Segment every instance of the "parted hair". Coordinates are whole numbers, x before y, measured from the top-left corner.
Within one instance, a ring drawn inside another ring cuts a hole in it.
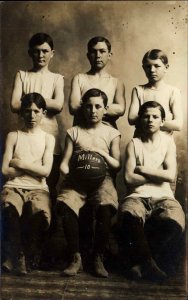
[[[153,50],[149,50],[144,56],[142,60],[142,65],[144,66],[146,64],[148,59],[154,60],[156,59],[160,59],[163,63],[164,65],[168,66],[168,58],[167,56],[162,50],[158,49],[151,49]]]
[[[146,112],[147,108],[159,108],[160,112],[161,112],[161,116],[162,120],[165,120],[165,111],[162,105],[159,103],[155,101],[148,101],[144,103],[140,108],[138,114],[139,120],[140,120],[145,112]]]
[[[103,99],[104,107],[108,106],[107,105],[108,99],[106,94],[102,91],[99,89],[93,88],[91,89],[90,89],[84,94],[82,98],[82,102],[83,104],[87,102],[90,97],[101,97]]]
[[[34,92],[33,93],[29,93],[24,95],[21,99],[21,112],[25,109],[31,106],[33,102],[35,105],[36,103],[36,106],[40,109],[42,108],[44,112],[46,109],[46,104],[45,100],[41,94]]]

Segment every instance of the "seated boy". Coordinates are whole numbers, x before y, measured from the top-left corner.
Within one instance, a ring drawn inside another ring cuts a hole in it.
[[[3,225],[3,237],[6,248],[5,258],[3,264],[3,268],[7,271],[14,271],[19,274],[22,275],[27,273],[25,261],[25,256],[30,257],[36,246],[37,249],[39,239],[49,227],[51,216],[51,207],[49,193],[45,178],[48,176],[51,170],[53,159],[53,151],[55,143],[54,137],[40,129],[40,123],[45,113],[46,105],[44,98],[39,93],[26,94],[22,99],[21,104],[21,109],[20,113],[25,125],[22,130],[15,131],[8,134],[2,167],[2,172],[8,179],[3,188],[1,196],[1,201]],[[24,245],[27,246],[29,253],[25,249]]]
[[[74,125],[80,125],[83,117],[80,112],[81,102],[80,100],[86,91],[92,88],[97,88],[103,91],[107,95],[108,101],[106,109],[103,118],[103,122],[116,128],[116,120],[120,117],[124,115],[125,111],[126,102],[125,101],[125,90],[124,83],[119,79],[112,76],[108,73],[106,69],[112,55],[110,42],[105,38],[100,36],[96,36],[89,40],[87,47],[88,48],[87,57],[91,66],[89,71],[85,73],[80,73],[74,76],[72,81],[70,97],[69,102],[70,113],[75,116]]]
[[[175,198],[169,184],[174,180],[176,169],[176,147],[172,138],[160,130],[160,126],[162,126],[165,118],[165,112],[162,106],[158,103],[154,101],[148,101],[142,105],[139,111],[139,124],[141,131],[141,136],[138,138],[133,138],[128,145],[126,150],[125,171],[125,180],[128,186],[129,190],[128,196],[123,200],[120,206],[120,210],[122,218],[122,235],[123,233],[127,253],[129,252],[131,264],[130,267],[130,275],[137,278],[147,277],[151,279],[164,279],[168,275],[161,268],[162,264],[160,258],[168,257],[167,253],[173,254],[176,244],[182,236],[185,225],[185,217],[181,206]],[[145,230],[148,220],[153,226],[153,231],[147,239]],[[156,260],[160,261],[160,268],[157,263]]]
[[[71,261],[69,266],[64,271],[64,275],[72,276],[77,274],[82,265],[79,246],[79,213],[80,209],[85,203],[90,204],[95,208],[95,215],[96,223],[95,228],[93,264],[95,275],[102,277],[108,277],[108,273],[104,267],[103,262],[103,257],[110,231],[111,218],[117,210],[118,204],[118,198],[116,190],[114,186],[112,177],[110,175],[111,170],[118,172],[120,168],[120,132],[113,128],[102,123],[102,119],[104,114],[107,103],[107,97],[105,93],[98,89],[89,89],[84,95],[82,99],[82,108],[84,119],[84,123],[83,127],[77,126],[68,129],[66,138],[64,154],[60,169],[66,177],[59,195],[57,198],[57,213],[61,215],[64,229],[69,248]],[[107,165],[107,173],[105,178],[101,185],[94,191],[89,191],[77,188],[75,184],[68,176],[70,169],[70,160],[73,154],[82,150],[88,150],[96,152],[103,156]]]

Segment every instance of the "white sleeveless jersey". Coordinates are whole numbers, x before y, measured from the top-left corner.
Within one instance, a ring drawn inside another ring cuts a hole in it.
[[[39,132],[35,133],[28,133],[21,131],[17,131],[17,139],[13,157],[21,160],[28,161],[31,163],[34,162],[33,163],[37,162],[42,165],[42,161],[45,149],[45,142],[46,134],[44,131],[40,130]],[[29,189],[40,189],[48,191],[48,187],[46,183],[46,179],[44,178],[31,176],[31,175],[26,174],[21,176],[13,178],[14,179],[9,179],[4,186],[5,187]]]
[[[98,86],[94,86],[89,78],[90,77],[86,74],[83,74],[79,73],[78,76],[78,80],[80,88],[81,94],[82,97],[84,95],[86,91],[93,88],[97,88],[103,91],[107,95],[108,99],[108,105],[112,104],[114,100],[116,90],[117,86],[117,78],[113,77],[112,76],[108,74],[106,76],[108,77],[104,77],[102,78],[103,82],[103,85],[102,82],[101,83],[100,81]]]
[[[136,162],[136,166],[141,166],[152,167],[158,169],[163,169],[163,165],[167,151],[170,148],[172,152],[173,150],[176,157],[176,147],[173,139],[169,136],[162,132],[160,132],[160,143],[158,147],[152,152],[145,148],[140,138],[134,138],[132,139],[134,146]],[[127,197],[147,197],[158,198],[165,197],[174,198],[174,196],[170,186],[170,182],[156,183],[150,182],[152,183],[146,183],[142,185],[131,188],[131,194]]]
[[[172,106],[175,99],[179,101],[181,101],[181,94],[179,89],[175,87],[165,83],[161,87],[157,88],[149,87],[148,84],[136,86],[133,90],[135,90],[139,101],[139,107],[146,102],[151,101],[155,101],[161,104],[163,107],[165,111],[165,121],[172,120],[173,117],[172,112]],[[173,131],[164,131],[167,135],[171,134],[172,136]]]

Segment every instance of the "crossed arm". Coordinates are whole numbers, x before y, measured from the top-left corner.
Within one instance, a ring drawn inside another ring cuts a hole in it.
[[[183,121],[183,117],[181,103],[181,96],[179,91],[175,91],[177,92],[174,92],[174,98],[172,101],[171,106],[171,110],[173,118],[172,120],[166,120],[161,128],[162,130],[167,131],[179,131],[182,129]],[[128,120],[130,125],[136,125],[138,118],[138,114],[140,106],[138,97],[135,87],[132,92],[131,101],[128,114]]]
[[[142,185],[146,183],[152,182],[159,183],[166,182],[173,182],[175,178],[176,170],[176,157],[175,153],[174,148],[169,146],[163,164],[163,169],[158,169],[150,167],[143,166],[139,166],[136,164],[136,160],[133,142],[131,141],[128,145],[126,149],[125,164],[125,170],[124,174],[125,182],[130,185],[135,186]]]
[[[183,123],[183,116],[181,104],[181,99],[180,94],[176,94],[178,95],[174,98],[172,105],[171,103],[171,109],[173,117],[173,119],[171,120],[166,120],[161,128],[162,130],[171,131],[171,130],[176,131],[180,131],[182,129]]]
[[[106,115],[117,117],[117,118],[123,115],[124,115],[126,107],[125,92],[125,87],[123,82],[118,79],[118,81],[114,99],[113,103],[108,106],[107,109]],[[76,75],[72,80],[71,87],[71,91],[69,99],[69,110],[72,115],[73,115],[78,111],[81,106],[81,93],[79,84],[78,75]]]
[[[60,76],[57,81],[55,87],[54,92],[53,99],[49,99],[45,98],[47,111],[49,111],[55,114],[59,113],[62,110],[64,102],[64,95],[63,91],[64,87],[64,81],[62,76]],[[12,112],[17,113],[20,111],[21,105],[21,99],[23,95],[23,89],[22,84],[23,86],[21,79],[20,74],[18,71],[15,77],[12,95],[10,104]],[[35,91],[30,91],[33,92]]]
[[[8,134],[6,142],[5,152],[3,157],[2,172],[6,177],[12,178],[21,176],[25,174],[28,174],[32,176],[41,177],[47,177],[49,174],[51,170],[53,161],[53,151],[55,143],[54,137],[46,133],[45,149],[42,161],[42,163],[38,161],[34,162],[29,161],[16,158],[13,158],[14,150],[16,143],[17,138],[17,134],[16,132],[12,132]]]
[[[106,115],[114,117],[119,117],[124,115],[126,108],[125,90],[125,88],[124,83],[120,80],[118,78],[118,81],[117,86],[113,103],[111,104],[107,107],[107,111]]]

